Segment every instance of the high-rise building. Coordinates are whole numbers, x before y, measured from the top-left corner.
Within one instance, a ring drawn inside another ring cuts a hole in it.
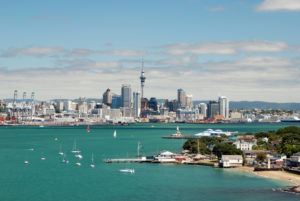
[[[144,65],[144,61],[142,61],[142,69],[140,77],[141,85],[141,97],[143,100],[144,96],[144,88],[146,77],[145,76],[144,67],[143,69]]]
[[[215,101],[209,101],[208,105],[207,114],[207,115],[209,119],[213,119],[215,115],[219,115],[219,102]]]
[[[57,113],[61,113],[64,109],[64,102],[62,101],[58,101],[57,104],[56,111]]]
[[[138,92],[133,92],[133,108],[135,113],[135,117],[140,117],[141,109],[141,100],[140,93]]]
[[[68,100],[64,102],[64,110],[68,112],[73,110],[72,107],[72,101],[70,100]]]
[[[178,89],[177,92],[178,103],[180,107],[185,106],[186,106],[186,92],[182,89]]]
[[[155,97],[151,97],[149,101],[148,102],[148,107],[154,111],[157,111],[158,109],[157,105],[158,105],[157,101]]]
[[[204,103],[200,103],[200,114],[202,114],[205,119],[207,116],[207,104]]]
[[[110,106],[111,106],[112,102],[112,93],[109,88],[103,93],[103,101],[102,102],[107,105]]]
[[[230,118],[229,117],[229,102],[228,98],[224,96],[220,96],[219,99],[219,114],[225,118],[226,119]]]
[[[186,95],[186,106],[189,106],[187,107],[192,108],[193,107],[192,96],[193,95]]]
[[[111,108],[115,109],[119,109],[121,107],[122,101],[122,97],[119,95],[116,94],[112,95],[112,103]]]
[[[122,100],[122,105],[121,105],[122,107],[131,108],[131,102],[132,104],[131,99],[132,94],[131,91],[131,86],[129,84],[125,84],[123,85],[122,86],[121,92]]]

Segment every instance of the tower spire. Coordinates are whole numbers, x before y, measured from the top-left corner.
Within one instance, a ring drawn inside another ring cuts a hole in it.
[[[140,78],[141,84],[141,99],[145,98],[144,97],[144,89],[143,91],[144,87],[146,78],[145,76],[144,67],[144,60],[142,57],[142,66]]]

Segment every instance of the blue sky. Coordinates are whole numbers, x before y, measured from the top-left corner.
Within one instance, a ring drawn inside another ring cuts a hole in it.
[[[228,96],[232,100],[260,100],[282,102],[299,102],[300,76],[300,25],[300,0],[182,0],[90,1],[63,0],[40,1],[26,0],[28,1],[2,1],[0,9],[0,24],[1,30],[0,45],[0,98],[12,97],[14,89],[30,92],[35,91],[38,99],[90,97],[100,97],[107,87],[119,95],[121,84],[130,83],[134,91],[139,91],[139,73],[142,57],[145,59],[146,81],[145,95],[149,98],[153,96],[160,98],[176,98],[176,88],[183,88],[196,99],[215,99],[220,95]]]

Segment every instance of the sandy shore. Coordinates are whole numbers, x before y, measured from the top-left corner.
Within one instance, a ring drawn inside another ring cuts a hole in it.
[[[241,167],[237,167],[236,169],[248,172],[252,174],[254,174],[262,177],[276,179],[280,180],[287,181],[295,185],[296,186],[300,186],[300,175],[298,175],[283,171],[254,171],[254,168],[252,167],[248,167],[245,166]]]

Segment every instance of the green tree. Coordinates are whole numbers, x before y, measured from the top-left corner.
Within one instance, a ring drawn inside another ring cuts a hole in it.
[[[198,153],[198,152],[202,154],[210,154],[211,152],[208,148],[206,144],[200,141],[200,139],[190,139],[184,143],[183,148],[184,150],[188,150],[192,153]]]
[[[262,162],[266,160],[267,159],[266,154],[262,153],[258,153],[256,157],[256,159],[258,162]]]
[[[243,152],[235,147],[234,145],[227,143],[219,143],[215,145],[213,149],[213,153],[219,158],[221,158],[222,155],[243,155]]]

